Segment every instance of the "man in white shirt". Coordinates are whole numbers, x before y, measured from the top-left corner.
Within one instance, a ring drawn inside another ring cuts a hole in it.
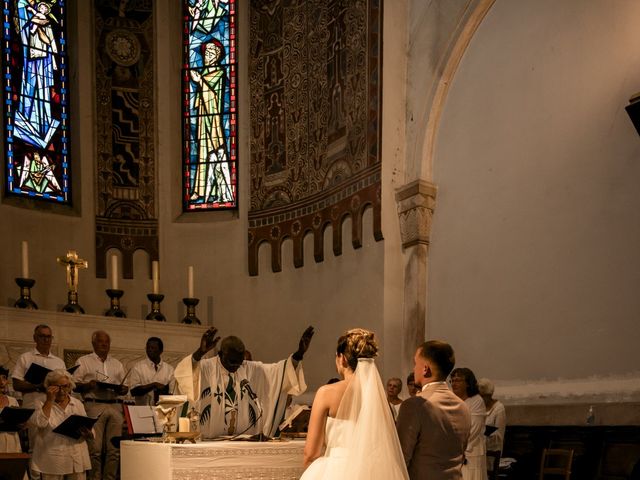
[[[124,369],[120,361],[109,355],[110,349],[110,337],[105,331],[95,331],[92,336],[93,353],[78,358],[77,362],[78,368],[74,373],[73,378],[77,385],[76,390],[83,394],[87,415],[93,417],[100,416],[94,427],[94,438],[88,441],[92,467],[90,478],[97,480],[115,480],[119,462],[119,449],[112,444],[111,439],[122,435],[123,422],[122,399],[117,397],[127,394],[128,386],[123,384],[125,377]],[[102,464],[102,450],[106,451],[104,466]]]
[[[51,328],[43,323],[35,327],[33,337],[36,345],[34,349],[22,354],[18,359],[12,373],[12,380],[14,390],[22,393],[23,407],[28,408],[33,408],[36,400],[40,400],[44,401],[46,398],[45,390],[42,383],[36,384],[32,384],[25,380],[25,375],[29,368],[34,363],[51,370],[60,369],[65,369],[65,365],[62,359],[53,355],[50,351],[53,337]]]
[[[52,331],[50,327],[44,324],[40,324],[35,327],[33,337],[35,344],[35,348],[22,354],[17,360],[12,373],[12,379],[13,389],[22,394],[22,406],[26,408],[34,408],[38,400],[43,403],[46,399],[46,395],[44,386],[42,382],[36,384],[25,381],[25,375],[32,364],[37,364],[50,370],[65,369],[65,365],[62,359],[50,353],[53,337]],[[33,426],[29,426],[28,430],[29,446],[29,452],[32,453],[35,441],[37,428]],[[31,478],[35,478],[35,474],[31,472]]]
[[[131,370],[128,383],[131,391],[131,395],[135,398],[136,405],[156,405],[159,395],[170,393],[173,389],[174,380],[173,378],[174,368],[170,365],[162,361],[161,356],[163,352],[163,341],[157,337],[150,337],[146,343],[146,354],[148,358],[136,363]]]

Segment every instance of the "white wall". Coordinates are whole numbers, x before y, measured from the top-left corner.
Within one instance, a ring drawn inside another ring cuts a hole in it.
[[[568,379],[595,376],[594,380],[618,374],[638,375],[640,362],[638,318],[640,314],[640,297],[637,292],[640,278],[640,188],[640,140],[624,110],[630,96],[640,89],[640,45],[637,32],[640,4],[634,0],[587,2],[582,0],[496,1],[466,51],[451,87],[438,133],[433,178],[439,189],[430,250],[428,336],[447,339],[457,348],[459,366],[470,366],[478,376],[490,376],[499,382]]]

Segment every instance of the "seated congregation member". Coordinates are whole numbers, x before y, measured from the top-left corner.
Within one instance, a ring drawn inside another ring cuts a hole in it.
[[[9,373],[8,369],[0,366],[0,413],[4,407],[17,407],[18,403],[16,399],[8,395],[8,379]],[[22,452],[19,436],[17,432],[0,432],[0,453],[18,453]]]
[[[119,464],[119,449],[114,446],[111,439],[122,435],[123,423],[122,399],[118,397],[127,394],[128,387],[122,383],[125,379],[125,373],[121,362],[110,355],[110,336],[105,331],[95,331],[92,336],[93,353],[78,358],[77,363],[78,367],[73,376],[77,386],[77,391],[82,393],[87,414],[92,417],[100,417],[94,426],[94,438],[89,439],[89,448],[91,459],[91,478],[95,480],[115,480]],[[104,466],[102,461],[103,453],[105,457]]]
[[[156,405],[159,395],[164,394],[168,394],[173,391],[173,386],[174,382],[173,377],[174,368],[170,365],[162,361],[161,356],[163,352],[163,341],[157,337],[150,337],[146,343],[146,352],[147,358],[135,364],[132,368],[130,372],[128,381],[131,393],[135,400],[136,405]]]
[[[304,453],[304,462],[306,469],[300,480],[322,480],[345,479],[354,480],[387,479],[400,480],[408,478],[392,416],[384,389],[374,361],[378,348],[374,333],[363,329],[351,329],[339,338],[336,353],[336,369],[342,380],[319,388],[314,399]]]
[[[495,388],[492,382],[488,378],[483,378],[478,381],[479,392],[485,404],[487,410],[486,425],[498,428],[486,437],[486,447],[488,451],[497,451],[502,452],[506,426],[506,411],[504,405],[499,401],[493,398]]]
[[[393,417],[394,421],[396,420],[402,400],[398,397],[402,390],[402,381],[398,378],[394,377],[387,380],[386,389],[387,398]]]
[[[416,385],[422,389],[417,395],[404,401],[401,406],[397,421],[398,433],[411,480],[461,480],[464,455],[471,428],[471,419],[468,406],[448,388],[446,380],[455,364],[455,356],[452,347],[444,341],[431,340],[418,347],[414,357],[414,376]]]
[[[467,404],[471,417],[471,431],[468,444],[465,453],[465,465],[463,465],[463,480],[487,480],[487,475],[485,430],[486,408],[483,400],[479,393],[477,381],[473,372],[467,368],[457,368],[451,372],[451,383],[453,392]]]
[[[406,381],[408,393],[410,397],[414,396],[419,392],[419,388],[416,386],[414,374],[412,371],[407,377]]]
[[[70,395],[75,386],[70,374],[66,370],[58,369],[47,374],[44,384],[46,395],[45,401],[37,400],[35,412],[29,421],[36,429],[35,442],[33,450],[31,470],[36,473],[41,480],[82,480],[86,478],[85,471],[91,468],[88,448],[85,439],[91,437],[91,431],[86,429],[81,430],[83,437],[77,440],[65,435],[54,433],[53,430],[71,415],[86,415],[82,402]]]
[[[210,358],[202,357],[215,347],[221,338],[216,336],[217,330],[213,327],[203,334],[199,348],[179,363],[174,373],[178,391],[186,395],[191,405],[199,411],[201,432],[204,438],[213,438],[225,435],[254,434],[274,435],[284,414],[288,394],[299,395],[306,390],[302,368],[300,364],[308,348],[314,333],[313,327],[308,327],[300,338],[297,351],[284,360],[273,364],[245,360],[245,345],[239,337],[230,336],[223,339],[217,356]]]

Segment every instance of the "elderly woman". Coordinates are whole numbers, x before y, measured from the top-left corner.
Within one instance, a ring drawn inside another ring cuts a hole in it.
[[[486,408],[483,400],[479,393],[477,381],[473,372],[467,368],[456,368],[451,373],[451,384],[453,392],[461,399],[464,400],[469,409],[471,416],[471,430],[469,439],[465,453],[465,463],[462,468],[463,480],[487,480],[486,448],[484,432],[485,430]]]
[[[0,432],[0,453],[18,453],[22,452],[18,432]],[[17,407],[18,403],[16,399],[8,395],[7,396],[8,384],[8,379],[9,371],[0,365],[0,411],[6,407]]]
[[[87,415],[82,402],[70,396],[70,392],[76,387],[70,375],[66,370],[59,369],[51,372],[45,377],[44,384],[46,391],[46,401],[36,401],[36,409],[29,422],[37,428],[32,458],[32,471],[40,475],[40,480],[84,480],[86,476],[85,471],[91,468],[88,448],[85,439],[91,436],[91,432],[85,428],[82,432],[83,437],[77,440],[64,435],[57,434],[52,431],[71,415]]]
[[[506,425],[506,413],[504,405],[499,401],[493,398],[495,388],[492,382],[488,378],[483,378],[478,381],[479,392],[485,404],[487,411],[486,425],[495,427],[498,429],[486,438],[487,451],[498,451],[502,452]]]

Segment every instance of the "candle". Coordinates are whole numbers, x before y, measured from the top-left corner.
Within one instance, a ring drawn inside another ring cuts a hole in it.
[[[194,283],[193,270],[193,266],[189,266],[188,269],[188,298],[195,298],[194,295]]]
[[[190,430],[190,421],[188,418],[182,417],[180,418],[179,419],[179,432],[189,432]]]
[[[28,248],[28,242],[26,241],[22,241],[22,278],[29,278],[29,269]]]
[[[158,294],[159,292],[159,283],[158,266],[158,261],[153,261],[152,264],[152,278],[153,284],[152,293],[154,294]]]
[[[111,281],[111,288],[117,291],[118,287],[118,261],[117,254],[116,256],[115,254],[111,256],[111,274],[112,272]]]

